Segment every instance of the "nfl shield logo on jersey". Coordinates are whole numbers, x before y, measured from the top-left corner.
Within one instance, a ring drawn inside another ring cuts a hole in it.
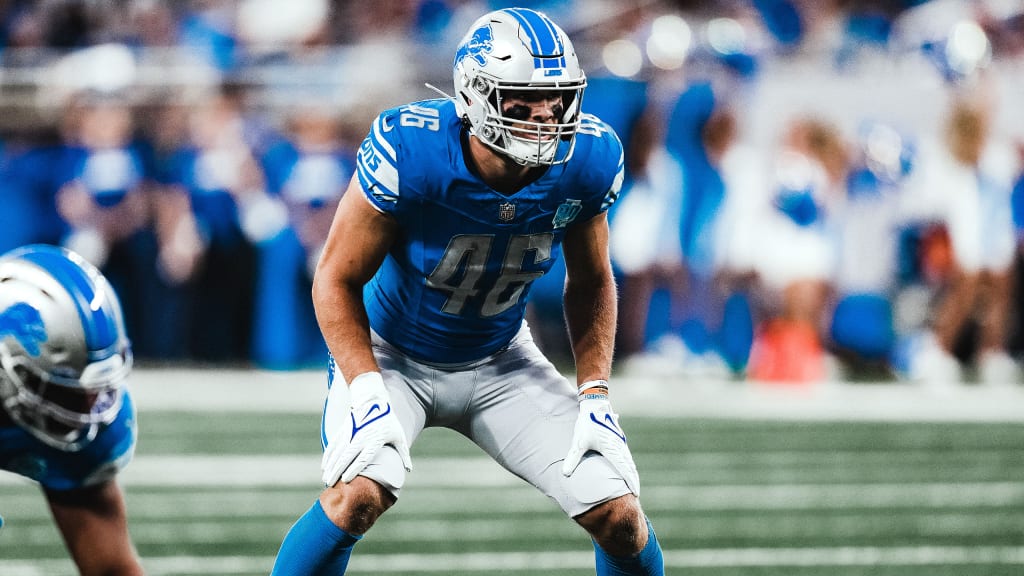
[[[515,204],[509,202],[505,202],[501,204],[500,203],[498,216],[500,221],[504,222],[508,222],[513,220],[515,216],[516,208]]]

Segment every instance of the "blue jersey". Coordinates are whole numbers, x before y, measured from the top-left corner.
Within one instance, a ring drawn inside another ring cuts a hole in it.
[[[302,151],[290,142],[285,141],[272,147],[263,158],[262,167],[267,180],[267,192],[280,196],[290,204],[304,205],[312,209],[318,209],[341,198],[354,171],[350,152],[341,149],[313,152]]]
[[[101,427],[93,441],[74,452],[64,451],[47,445],[22,428],[14,424],[0,426],[0,468],[24,476],[37,482],[46,489],[58,491],[72,490],[101,483],[111,478],[127,465],[133,456],[136,444],[137,430],[135,408],[129,393],[125,390],[122,406],[115,419],[110,423]]]
[[[583,115],[572,157],[568,163],[549,167],[541,177],[511,195],[494,191],[467,167],[462,140],[462,123],[451,100],[440,99],[418,102],[383,112],[375,121],[357,156],[357,176],[368,199],[380,210],[394,217],[400,225],[399,237],[372,280],[365,286],[364,297],[371,328],[406,354],[431,363],[454,364],[474,361],[495,353],[508,344],[521,325],[531,283],[551,269],[559,256],[566,228],[605,212],[618,196],[623,172],[622,145],[612,129],[594,116]]]
[[[236,246],[244,241],[239,218],[239,210],[234,196],[231,192],[233,173],[222,169],[223,161],[217,154],[190,147],[183,147],[175,152],[169,160],[162,176],[168,183],[181,185],[188,192],[193,213],[202,236],[209,242],[225,246]]]
[[[107,208],[117,205],[129,194],[137,192],[145,177],[145,165],[141,151],[134,146],[129,145],[123,147],[103,149],[93,149],[81,147],[67,147],[65,154],[62,177],[65,182],[76,180],[80,182],[98,205]]]

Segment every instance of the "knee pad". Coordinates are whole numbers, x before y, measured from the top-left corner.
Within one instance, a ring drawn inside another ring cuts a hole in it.
[[[359,474],[373,480],[382,486],[397,499],[406,479],[406,472],[403,461],[397,451],[390,446],[385,446],[378,453],[372,462]]]

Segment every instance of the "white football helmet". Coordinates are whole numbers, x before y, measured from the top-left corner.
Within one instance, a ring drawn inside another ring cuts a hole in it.
[[[32,245],[13,250],[0,258],[0,402],[13,421],[48,445],[67,451],[79,450],[95,437],[101,425],[114,420],[121,406],[125,381],[131,369],[132,357],[119,301],[112,287],[100,272],[76,253],[52,246]]]
[[[468,123],[470,132],[493,149],[511,158],[518,163],[531,166],[560,164],[568,161],[572,154],[579,122],[581,101],[586,79],[581,69],[573,46],[565,32],[543,14],[524,8],[511,8],[491,12],[478,19],[460,43],[454,61],[455,104],[459,115]],[[555,110],[556,124],[542,123],[510,117],[503,112],[502,102],[511,92],[521,94],[525,91],[550,92],[561,96],[560,110]]]

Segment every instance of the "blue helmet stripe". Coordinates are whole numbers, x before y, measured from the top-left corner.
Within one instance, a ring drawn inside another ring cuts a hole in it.
[[[27,248],[16,256],[43,268],[55,278],[66,290],[75,304],[84,330],[86,346],[94,360],[103,358],[116,350],[120,335],[119,325],[120,313],[113,303],[114,294],[98,294],[94,280],[81,268],[70,261],[62,250],[53,246],[38,245]]]
[[[514,17],[522,27],[529,40],[531,51],[535,57],[534,64],[536,68],[560,68],[565,66],[564,49],[561,39],[553,23],[546,17],[532,10],[519,8],[504,9],[504,12]]]

